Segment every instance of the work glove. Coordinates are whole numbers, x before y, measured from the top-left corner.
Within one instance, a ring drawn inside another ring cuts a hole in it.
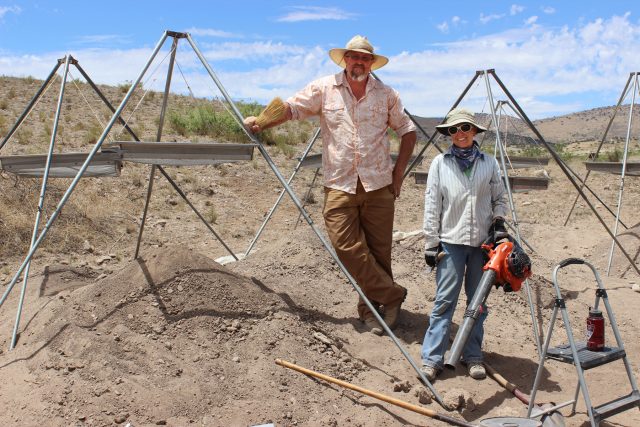
[[[436,265],[438,261],[437,262],[438,255],[442,250],[442,246],[439,244],[438,246],[426,249],[425,254],[425,261],[427,265],[433,269]]]
[[[510,237],[506,229],[504,219],[500,218],[496,218],[493,222],[489,230],[489,235],[494,243],[496,243],[501,240]]]

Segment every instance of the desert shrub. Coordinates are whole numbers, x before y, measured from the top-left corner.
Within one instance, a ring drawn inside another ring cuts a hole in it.
[[[564,161],[568,161],[574,158],[575,157],[575,153],[573,153],[567,150],[567,143],[557,143],[554,148],[556,152]]]
[[[530,157],[540,157],[544,156],[547,152],[546,149],[541,146],[542,145],[526,145],[523,149],[522,147],[521,153],[523,156]]]
[[[126,94],[130,89],[132,85],[132,82],[130,81],[125,81],[127,82],[118,85],[119,92],[123,94]]]
[[[612,152],[608,152],[606,155],[609,162],[618,162],[622,161],[623,155],[622,151],[617,148],[615,148]]]
[[[8,100],[6,99],[0,99],[0,109],[3,110],[7,110],[8,108]]]
[[[215,209],[215,208],[211,206],[206,212],[204,216],[205,219],[211,224],[215,224],[218,218],[218,214]]]
[[[31,143],[32,142],[33,132],[31,129],[22,127],[24,128],[19,129],[15,134],[15,137],[18,144],[23,145],[27,145]]]
[[[50,122],[46,122],[44,125],[43,129],[44,135],[47,140],[50,140],[52,133],[52,126]]]
[[[86,140],[85,141],[89,144],[95,144],[100,136],[103,130],[101,126],[97,124],[92,124],[89,128],[87,132]]]
[[[177,133],[183,136],[199,135],[223,139],[228,141],[243,142],[248,141],[245,133],[232,114],[226,109],[215,109],[216,102],[202,104],[190,109],[173,110],[168,113],[169,126]],[[292,125],[288,123],[277,128],[268,129],[260,133],[259,137],[263,144],[277,146],[286,156],[292,156],[294,152],[293,146],[306,141],[309,137],[308,125],[304,124]],[[264,107],[256,103],[248,103],[238,102],[236,105],[243,116],[257,116]]]
[[[204,104],[188,110],[169,112],[169,123],[174,131],[183,136],[197,135],[215,137],[220,137],[228,140],[235,141],[244,140],[244,132],[240,126],[227,110],[216,111],[211,104]]]

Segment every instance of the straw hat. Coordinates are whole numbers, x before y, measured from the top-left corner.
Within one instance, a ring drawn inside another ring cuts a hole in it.
[[[330,50],[329,53],[330,58],[338,65],[343,68],[345,68],[346,64],[344,60],[344,56],[347,51],[354,51],[374,55],[374,60],[371,66],[371,70],[376,70],[387,64],[388,58],[374,53],[374,49],[366,37],[360,35],[356,35],[348,42],[345,48],[335,48]]]
[[[476,122],[474,113],[467,109],[463,108],[455,108],[448,113],[445,120],[442,124],[436,126],[436,129],[441,133],[445,135],[449,135],[447,129],[452,126],[455,126],[462,123],[468,123],[472,125],[477,129],[477,134],[486,131],[487,129]]]

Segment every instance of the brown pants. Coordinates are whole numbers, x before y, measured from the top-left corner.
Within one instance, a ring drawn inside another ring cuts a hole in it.
[[[366,193],[358,179],[356,195],[325,187],[325,201],[323,214],[328,235],[340,260],[356,281],[372,304],[376,307],[398,303],[404,296],[405,289],[394,283],[391,266],[391,254],[395,199],[389,186]],[[362,320],[372,313],[361,298],[358,304],[358,313]]]

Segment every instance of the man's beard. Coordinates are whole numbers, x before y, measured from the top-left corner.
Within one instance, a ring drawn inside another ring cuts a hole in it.
[[[361,73],[357,73],[353,68],[349,74],[349,77],[353,80],[358,82],[362,82],[367,79],[367,74],[364,73],[364,71]]]

